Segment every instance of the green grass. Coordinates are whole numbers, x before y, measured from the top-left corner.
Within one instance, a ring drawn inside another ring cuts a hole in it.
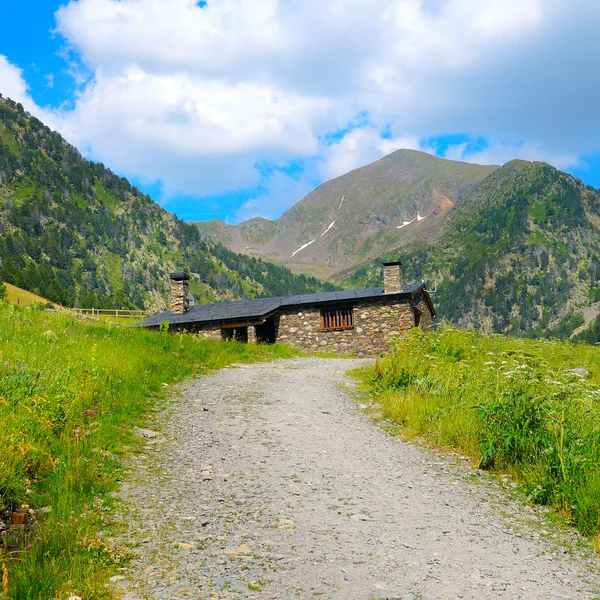
[[[103,185],[100,181],[97,181],[94,187],[97,196],[100,201],[106,206],[110,208],[115,208],[119,203],[119,199],[112,194],[108,193]]]
[[[8,598],[34,600],[63,599],[74,593],[88,600],[112,597],[104,585],[115,566],[126,558],[125,553],[111,543],[111,494],[121,477],[122,459],[142,443],[133,432],[134,425],[143,425],[146,417],[164,396],[167,384],[236,362],[246,362],[292,356],[295,352],[282,346],[258,346],[202,341],[190,334],[175,334],[123,328],[100,323],[86,324],[65,315],[0,303],[0,519],[4,520],[24,504],[34,509],[49,507],[47,514],[40,513],[38,529],[29,533],[15,532],[0,538],[0,574],[4,562],[8,570]]]
[[[12,304],[17,304],[21,306],[27,306],[36,303],[50,304],[50,302],[46,299],[38,295],[8,283],[4,283],[7,291],[6,296],[6,301]]]
[[[359,372],[369,391],[373,393],[380,407],[379,417],[398,424],[404,436],[424,439],[430,444],[454,449],[472,458],[475,465],[489,470],[508,473],[524,486],[529,501],[553,507],[593,541],[600,551],[600,347],[545,340],[536,341],[448,329],[424,336],[418,329],[397,342],[391,355],[378,360],[376,364]],[[590,373],[583,378],[567,372],[572,368],[585,368]]]
[[[113,292],[115,292],[123,289],[122,271],[124,260],[118,255],[107,251],[102,254],[102,262],[104,269],[103,269],[106,274],[108,282]]]

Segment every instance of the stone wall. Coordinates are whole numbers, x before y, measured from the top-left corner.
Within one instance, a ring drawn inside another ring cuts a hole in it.
[[[433,319],[428,305],[421,297],[416,305],[391,298],[383,297],[377,300],[371,300],[358,303],[353,306],[354,329],[321,331],[321,308],[301,308],[294,310],[283,310],[276,319],[275,330],[276,341],[287,344],[308,352],[327,352],[365,357],[375,356],[389,349],[389,341],[416,326],[416,322],[425,333],[433,330]],[[223,332],[233,333],[231,329],[222,331],[220,323],[175,327],[172,329],[186,329],[203,339],[222,340],[228,336]],[[256,330],[254,326],[248,326],[248,343],[256,343]]]
[[[202,339],[215,340],[227,340],[237,337],[239,341],[250,343],[256,343],[256,335],[254,326],[242,327],[238,330],[229,328],[222,330],[220,323],[215,324],[209,324],[186,326],[180,328],[195,334]]]
[[[407,331],[415,326],[415,314],[412,305],[406,302],[399,303],[391,299],[382,298],[376,301],[363,302],[354,305],[354,329],[327,331],[321,331],[320,308],[304,308],[291,311],[281,311],[279,323],[277,341],[288,344],[309,352],[319,351],[340,354],[352,354],[358,357],[374,356],[389,349],[389,342],[395,337]]]
[[[433,318],[428,305],[424,300],[420,300],[416,306],[416,310],[420,312],[419,325],[418,325],[421,330],[425,332],[430,332],[434,330],[433,322]]]
[[[181,329],[197,334],[200,338],[204,339],[217,340],[222,340],[222,333],[221,329],[220,324],[208,324],[206,325],[187,325],[179,327],[174,326],[173,329],[177,330]]]

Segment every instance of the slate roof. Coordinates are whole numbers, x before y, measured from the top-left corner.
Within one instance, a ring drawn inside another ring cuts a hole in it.
[[[138,326],[147,327],[158,327],[161,322],[168,321],[170,325],[186,325],[216,322],[232,322],[266,318],[283,308],[334,304],[342,302],[349,303],[360,300],[377,299],[383,297],[409,298],[424,289],[425,283],[405,285],[403,291],[397,294],[384,294],[384,287],[376,288],[316,293],[281,297],[265,298],[209,304],[197,304],[193,306],[184,314],[177,314],[166,311],[143,320]]]

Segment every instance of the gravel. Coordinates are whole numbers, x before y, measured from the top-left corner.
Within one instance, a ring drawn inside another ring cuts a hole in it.
[[[179,385],[180,396],[159,417],[160,443],[147,443],[147,450],[132,461],[130,473],[121,490],[122,518],[130,525],[119,541],[131,547],[136,557],[113,584],[129,600],[150,598],[269,599],[317,598],[324,599],[544,599],[600,597],[599,560],[573,531],[560,531],[548,521],[543,510],[524,506],[513,499],[502,481],[474,470],[466,461],[413,446],[389,435],[364,414],[351,392],[353,382],[345,373],[361,364],[358,360],[303,358],[226,369]]]

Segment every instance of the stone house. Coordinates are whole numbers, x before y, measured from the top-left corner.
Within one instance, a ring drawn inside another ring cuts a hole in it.
[[[231,340],[252,343],[267,343],[282,342],[306,351],[321,351],[362,356],[374,356],[386,350],[391,339],[415,327],[431,332],[436,313],[424,283],[403,284],[401,262],[384,263],[384,287],[367,289],[329,292],[208,304],[190,305],[188,287],[189,275],[183,272],[171,273],[171,310],[147,318],[139,325],[156,328],[168,321],[170,329],[191,331],[206,339]]]

